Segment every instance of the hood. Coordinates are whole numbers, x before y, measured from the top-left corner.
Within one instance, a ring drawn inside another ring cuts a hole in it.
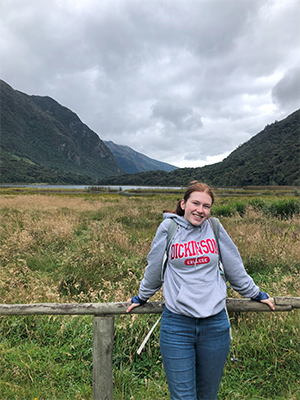
[[[207,220],[204,221],[200,226],[196,226],[192,224],[188,221],[182,216],[180,216],[174,213],[164,213],[163,216],[164,220],[169,219],[174,219],[178,225],[186,229],[198,229],[201,231],[206,224],[207,222]]]

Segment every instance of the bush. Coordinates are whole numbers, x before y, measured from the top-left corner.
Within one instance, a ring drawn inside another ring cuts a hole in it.
[[[245,215],[247,208],[252,207],[256,211],[262,211],[264,215],[282,219],[287,219],[300,214],[300,200],[292,198],[288,199],[273,200],[268,202],[260,198],[254,198],[254,199],[242,201],[235,202],[231,202],[228,204],[215,205],[212,210],[212,214],[217,217],[231,217],[238,213],[242,217]]]
[[[291,218],[295,215],[298,215],[300,212],[300,201],[297,199],[281,199],[283,200],[279,200],[271,202],[265,205],[264,212],[266,214],[272,215],[273,217],[283,219]]]

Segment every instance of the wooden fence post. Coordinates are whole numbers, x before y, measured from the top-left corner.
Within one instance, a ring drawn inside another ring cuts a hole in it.
[[[113,400],[113,353],[114,331],[114,316],[104,316],[94,315],[94,322],[93,345],[93,400]]]

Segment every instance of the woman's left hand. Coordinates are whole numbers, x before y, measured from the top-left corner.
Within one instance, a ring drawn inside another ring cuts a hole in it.
[[[262,303],[268,304],[267,305],[272,309],[270,310],[275,310],[275,306],[274,305],[270,299],[270,297],[268,293],[264,292],[259,292],[259,294],[254,298],[251,299]]]
[[[275,306],[274,305],[270,299],[270,296],[267,294],[269,297],[268,299],[262,300],[261,301],[261,302],[266,304],[273,310],[275,310]]]

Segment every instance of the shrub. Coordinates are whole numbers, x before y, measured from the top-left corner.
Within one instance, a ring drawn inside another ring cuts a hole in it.
[[[291,218],[295,215],[298,215],[300,212],[300,201],[297,199],[281,199],[283,200],[279,200],[271,202],[265,205],[264,212],[267,214],[271,215],[276,218],[287,219],[287,218]]]

